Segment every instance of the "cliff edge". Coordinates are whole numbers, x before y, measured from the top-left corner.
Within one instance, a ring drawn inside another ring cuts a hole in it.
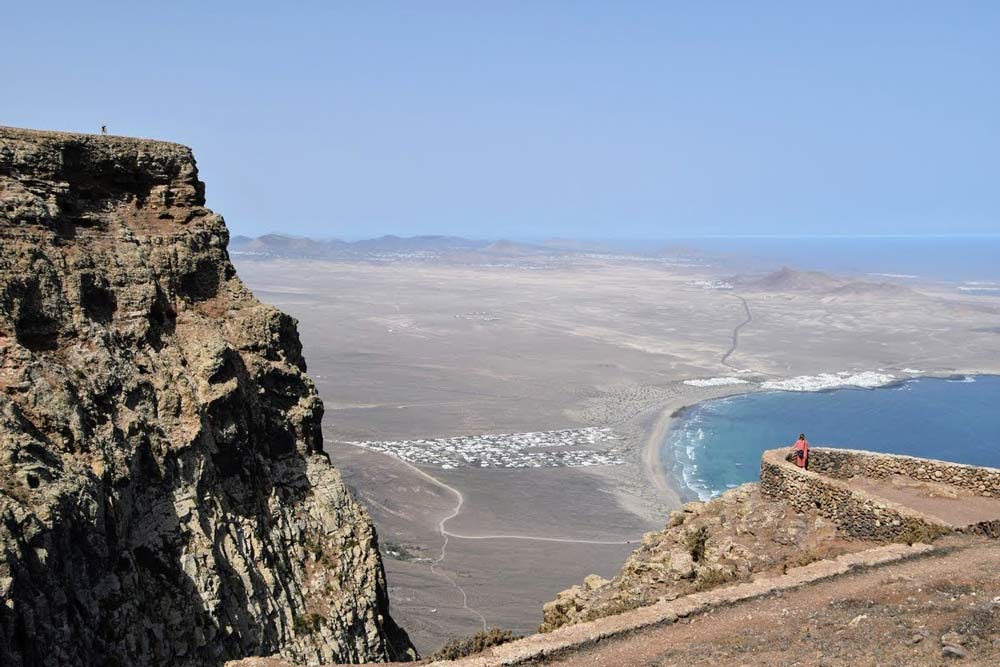
[[[301,662],[357,662],[412,658],[410,641],[391,619],[377,538],[367,513],[353,500],[322,449],[322,404],[306,371],[294,319],[258,301],[236,276],[226,251],[228,235],[222,218],[204,207],[204,193],[190,149],[179,145],[141,140],[0,128],[0,569],[0,663],[7,665],[210,665],[245,656],[274,654]]]

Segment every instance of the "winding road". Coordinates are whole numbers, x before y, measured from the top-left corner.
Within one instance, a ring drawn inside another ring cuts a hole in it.
[[[732,295],[741,301],[746,314],[746,319],[737,325],[734,329],[732,335],[732,342],[730,348],[721,356],[720,363],[735,370],[740,370],[736,367],[728,362],[729,357],[735,352],[738,346],[739,338],[739,332],[753,321],[753,315],[748,302],[744,297],[736,295]]]
[[[462,608],[477,616],[481,622],[483,630],[487,631],[487,621],[479,611],[468,604],[468,596],[464,588],[452,577],[446,573],[437,569],[440,564],[446,557],[449,538],[478,540],[491,539],[527,540],[547,542],[571,543],[601,545],[630,545],[634,541],[613,541],[543,537],[514,534],[492,535],[467,535],[449,532],[445,527],[446,523],[457,516],[461,511],[464,504],[464,496],[459,490],[436,478],[415,465],[401,459],[396,459],[427,480],[454,495],[457,501],[451,512],[438,522],[438,530],[443,539],[439,555],[431,564],[430,568],[431,572],[447,579],[460,593],[463,601]]]

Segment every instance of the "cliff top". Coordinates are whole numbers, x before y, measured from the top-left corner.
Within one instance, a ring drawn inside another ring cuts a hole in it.
[[[112,135],[107,135],[21,128],[0,125],[0,139],[18,140],[31,142],[78,143],[105,147],[109,149],[131,147],[142,147],[157,151],[178,152],[191,155],[193,151],[188,147],[178,143],[152,139]]]
[[[134,212],[148,218],[151,211],[166,211],[159,219],[187,221],[191,216],[184,211],[204,207],[204,186],[200,179],[192,149],[179,144],[136,138],[21,129],[0,126],[0,212],[13,224],[35,223],[39,224],[93,222],[124,201],[133,201]]]

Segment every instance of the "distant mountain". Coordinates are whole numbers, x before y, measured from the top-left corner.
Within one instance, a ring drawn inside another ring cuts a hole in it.
[[[790,292],[813,292],[834,297],[881,296],[901,296],[917,294],[907,286],[889,282],[871,282],[833,276],[822,272],[800,270],[784,267],[782,269],[763,277],[749,280],[740,276],[730,280],[741,288],[759,291]]]
[[[329,256],[348,244],[337,239],[320,241],[307,238],[287,236],[276,234],[269,234],[254,238],[238,236],[230,238],[229,251],[235,254],[246,254],[272,256],[300,257],[319,258]]]
[[[353,242],[348,244],[352,250],[363,252],[440,252],[458,250],[472,250],[484,248],[489,245],[489,241],[472,240],[460,237],[436,235],[424,235],[409,237],[403,237],[392,235],[386,235],[381,237]]]
[[[758,279],[744,282],[741,287],[762,291],[809,291],[824,292],[835,289],[845,282],[825,273],[814,271],[797,270],[787,267]]]
[[[409,237],[390,235],[356,241],[330,240],[319,240],[280,234],[268,234],[255,238],[240,235],[232,236],[228,250],[234,256],[281,257],[321,259],[348,259],[382,261],[389,259],[423,259],[440,258],[459,263],[492,263],[502,259],[538,264],[564,261],[571,258],[627,257],[671,261],[679,257],[692,258],[700,254],[696,250],[675,248],[652,254],[608,243],[555,238],[536,243],[505,239],[487,240],[441,235],[421,235]]]
[[[387,254],[403,255],[416,253],[433,254],[482,249],[489,245],[489,241],[481,241],[449,236],[429,236],[400,237],[391,235],[351,242],[336,239],[320,240],[276,234],[268,234],[255,238],[237,235],[230,239],[229,252],[236,255],[252,255],[276,257],[313,258],[338,258],[376,256]]]
[[[482,252],[494,255],[509,256],[533,256],[551,254],[553,253],[548,248],[502,239],[494,242],[483,248]]]

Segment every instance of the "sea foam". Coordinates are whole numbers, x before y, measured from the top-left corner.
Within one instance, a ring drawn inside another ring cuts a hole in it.
[[[856,373],[845,372],[835,373],[825,373],[809,376],[799,376],[782,380],[773,380],[762,382],[761,388],[767,390],[793,391],[810,392],[846,387],[875,388],[892,383],[897,378],[890,374],[868,371]]]

